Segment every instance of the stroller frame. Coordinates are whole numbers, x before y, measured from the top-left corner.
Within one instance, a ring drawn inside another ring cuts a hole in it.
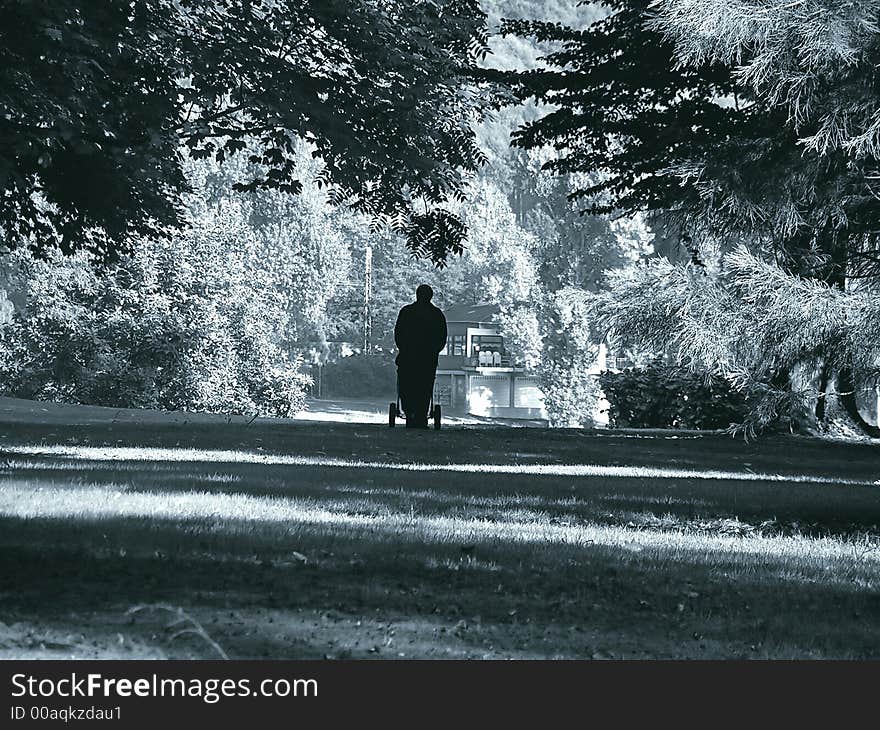
[[[400,384],[400,379],[398,374],[397,381],[397,396],[395,401],[389,403],[389,419],[388,424],[391,428],[395,427],[397,418],[407,418],[401,407]],[[441,424],[442,410],[440,404],[434,403],[433,383],[429,405],[428,416],[429,421],[433,421],[434,430],[440,430]]]

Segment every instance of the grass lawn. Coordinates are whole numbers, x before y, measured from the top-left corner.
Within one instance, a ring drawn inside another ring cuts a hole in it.
[[[8,403],[0,412],[0,657],[231,658],[701,658],[880,657],[880,449],[874,445],[833,443],[794,437],[771,437],[751,443],[711,434],[590,432],[472,427],[416,432],[377,425],[210,419],[99,417],[89,409],[24,413]]]

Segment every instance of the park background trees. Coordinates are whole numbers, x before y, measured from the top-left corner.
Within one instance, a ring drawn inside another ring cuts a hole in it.
[[[233,289],[246,279],[263,325],[249,328],[250,346],[295,372],[333,357],[331,343],[347,342],[365,354],[388,353],[395,314],[422,280],[436,287],[439,303],[494,302],[510,352],[544,384],[551,420],[557,425],[587,425],[597,397],[595,380],[583,377],[604,340],[725,381],[751,405],[750,431],[776,423],[812,427],[843,411],[871,434],[860,407],[877,374],[873,306],[877,267],[875,63],[877,30],[870,2],[839,7],[823,0],[799,3],[615,0],[597,4],[455,1],[416,3],[146,2],[100,14],[93,5],[67,0],[50,8],[20,1],[4,4],[0,113],[0,228],[5,249],[3,311],[5,346],[7,375],[15,371],[9,352],[24,352],[52,334],[29,332],[25,321],[57,270],[126,291],[120,302],[155,291],[165,249],[179,253],[174,265],[216,275],[224,285],[202,295],[236,300]],[[118,292],[85,299],[76,287],[58,284],[65,296],[44,297],[53,317],[113,305]],[[261,410],[242,379],[238,394],[210,407]],[[80,352],[80,368],[102,369],[98,350]],[[365,307],[365,260],[372,255],[373,295]],[[235,320],[216,300],[217,325],[228,333]],[[50,367],[32,351],[30,367]]]
[[[480,74],[478,66],[513,71],[538,67],[542,44],[494,37],[489,60],[486,18],[475,3],[427,3],[412,10],[390,4],[324,4],[319,12],[278,2],[245,8],[226,2],[164,5],[156,0],[99,28],[96,14],[71,1],[48,13],[13,3],[9,20],[30,21],[39,37],[8,46],[8,134],[23,146],[7,178],[32,208],[6,211],[15,224],[4,227],[6,247],[30,250],[5,260],[21,315],[4,333],[7,354],[38,349],[50,331],[31,331],[40,295],[58,265],[70,275],[124,290],[129,303],[153,285],[131,274],[157,266],[161,251],[177,251],[181,269],[203,273],[224,262],[230,287],[245,277],[266,323],[243,334],[258,351],[270,342],[275,357],[321,363],[331,356],[329,341],[361,342],[364,316],[369,316],[373,334],[366,350],[389,352],[394,316],[421,280],[435,284],[441,305],[485,301],[499,305],[501,326],[514,356],[543,380],[552,421],[560,426],[591,423],[597,394],[594,381],[584,374],[596,356],[599,333],[589,327],[574,292],[604,287],[605,271],[650,255],[653,234],[641,219],[612,221],[605,217],[583,217],[568,195],[595,173],[554,176],[541,167],[559,154],[550,146],[527,151],[510,150],[510,132],[544,112],[536,105],[502,106],[485,118],[488,103],[508,99],[506,90]],[[67,315],[113,317],[114,296],[85,299],[76,288],[64,287],[41,304],[79,333],[74,371],[52,369],[50,359],[63,357],[59,346],[29,359],[6,357],[6,392],[79,399],[119,405],[121,395],[82,384],[86,380],[108,384],[135,355],[122,343],[102,335],[119,366],[108,371],[108,353],[90,345],[90,323]],[[230,385],[224,397],[167,398],[160,382],[149,382],[131,403],[265,411],[244,386]],[[52,78],[15,73],[36,60],[65,69],[74,88],[96,74],[93,96],[71,110]],[[531,3],[486,3],[492,25],[509,12],[531,17],[546,10]],[[200,351],[213,336],[192,325],[193,340],[169,338],[163,347],[177,354]],[[363,307],[364,262],[368,248],[374,256],[374,296],[369,314]],[[572,24],[595,18],[595,10],[558,3],[552,11]],[[111,84],[128,85],[136,100],[120,95],[102,106]],[[28,107],[22,96],[41,82],[42,105]],[[125,174],[143,167],[159,178],[127,180]],[[45,182],[57,173],[73,190],[55,189]],[[91,154],[110,166],[95,180]],[[228,337],[235,320],[219,315],[218,326]],[[137,193],[140,183],[162,198],[154,201]],[[55,166],[68,153],[76,157],[68,170]],[[65,260],[52,253],[56,244],[63,253],[88,252]],[[125,196],[126,206],[115,205],[107,190]],[[128,78],[143,67],[156,78]],[[217,286],[218,303],[235,295]],[[401,71],[402,58],[417,62]],[[63,130],[54,120],[73,119]]]
[[[103,6],[72,0],[47,5],[13,0],[0,7],[0,226],[4,273],[18,312],[3,330],[3,388],[7,393],[104,403],[287,414],[291,410],[273,395],[272,372],[284,370],[295,406],[304,388],[297,364],[307,347],[321,344],[334,324],[325,307],[348,272],[343,233],[354,216],[359,231],[391,230],[414,252],[437,263],[462,247],[463,226],[446,204],[460,197],[468,175],[483,161],[472,128],[486,102],[466,73],[486,52],[485,16],[476,0],[447,0],[416,4],[397,2],[228,2],[224,0],[152,0]],[[126,375],[139,381],[115,389],[114,382]],[[176,367],[182,387],[166,383]],[[149,312],[151,305],[167,300],[166,310]],[[4,291],[4,324],[11,309]]]

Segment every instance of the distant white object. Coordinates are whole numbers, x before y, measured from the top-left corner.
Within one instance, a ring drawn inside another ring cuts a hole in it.
[[[491,364],[491,354],[486,351],[480,351],[478,357],[478,361],[479,365],[484,366]]]
[[[605,342],[599,344],[596,360],[588,367],[587,374],[597,375],[604,372],[608,369],[608,349]]]
[[[497,351],[491,353],[492,355],[492,365],[497,366],[501,366],[501,353]]]
[[[0,327],[1,327],[12,322],[14,312],[14,308],[12,302],[8,298],[5,290],[0,289]]]
[[[490,410],[494,403],[493,392],[489,389],[482,386],[478,386],[469,393],[467,398],[468,402],[468,412],[473,415],[486,417],[490,415]]]

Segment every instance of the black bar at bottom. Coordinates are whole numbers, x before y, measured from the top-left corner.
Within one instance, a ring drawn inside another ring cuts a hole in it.
[[[79,721],[102,721],[104,726],[126,727],[219,723],[221,727],[258,722],[334,727],[341,722],[420,725],[440,722],[471,727],[480,722],[549,727],[631,725],[634,721],[711,724],[723,719],[765,723],[772,717],[783,718],[788,726],[801,713],[813,723],[825,721],[839,725],[847,715],[858,715],[859,704],[868,707],[880,665],[868,662],[617,662],[315,661],[0,661],[0,727],[26,727],[39,720],[80,727]]]

